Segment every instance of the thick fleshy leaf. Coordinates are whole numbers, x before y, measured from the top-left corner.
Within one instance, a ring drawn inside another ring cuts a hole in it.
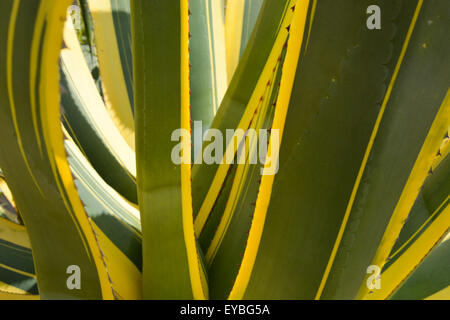
[[[428,14],[418,16],[422,8],[422,2],[403,2],[402,11],[398,1],[378,1],[385,22],[381,30],[373,31],[366,27],[368,1],[310,2],[310,20],[299,19],[308,2],[299,1],[296,6],[281,83],[273,127],[284,130],[280,153],[280,166],[278,174],[263,176],[245,253],[230,298],[354,298],[361,286],[365,286],[366,269],[372,259],[378,264],[381,253],[389,238],[398,236],[399,230],[388,225],[391,217],[396,221],[411,209],[448,125],[446,107],[441,105],[446,93],[448,81],[441,69],[434,69],[434,63],[440,59],[432,58],[433,54],[443,54],[441,50],[433,50],[433,43],[420,31],[413,32],[415,24],[426,25],[438,3],[431,1],[423,4]],[[433,42],[442,43],[443,29],[437,21],[427,32],[433,32]],[[422,89],[424,80],[430,85],[430,90],[410,90],[415,85]],[[304,30],[306,35],[301,43],[300,35]]]
[[[86,212],[89,217],[97,238],[109,276],[112,282],[112,287],[117,298],[122,299],[140,299],[142,295],[142,236],[138,209],[131,205],[114,190],[104,182],[82,154],[73,141],[66,139],[65,143],[70,167],[73,174],[75,185]]]
[[[133,68],[135,83],[135,104],[138,193],[143,235],[143,298],[148,299],[204,299],[208,297],[206,278],[194,233],[190,179],[191,173],[189,94],[189,46],[188,1],[159,1],[133,0],[131,4],[133,44]],[[173,133],[180,129],[179,134],[181,151],[180,164],[176,164],[171,156],[177,142],[170,143]]]
[[[358,243],[354,258],[359,260],[359,272],[349,268],[346,278],[356,279],[355,274],[364,272],[368,265],[377,265],[382,269],[416,199],[433,163],[434,158],[449,127],[450,119],[450,95],[448,89],[450,75],[443,70],[447,67],[438,61],[448,55],[450,51],[450,44],[445,40],[449,19],[441,15],[445,10],[445,4],[440,1],[418,1],[413,18],[408,31],[410,36],[404,50],[403,61],[398,68],[398,76],[392,85],[392,89],[373,149],[363,181],[374,181],[368,183],[371,189],[369,197],[362,195],[356,197],[355,208],[363,211],[366,218],[364,226],[362,220],[355,242]],[[369,293],[369,289],[364,278],[358,297]],[[435,230],[435,236],[441,238],[445,231]],[[358,267],[352,260],[348,264]],[[410,5],[410,2],[403,2],[403,6]],[[441,226],[449,228],[450,223]],[[424,252],[416,258],[423,258]],[[367,243],[371,237],[372,244]],[[363,254],[364,258],[358,255]]]
[[[94,29],[95,43],[97,51],[104,96],[106,105],[109,112],[116,125],[131,148],[134,149],[135,143],[133,113],[134,115],[133,78],[131,44],[130,5],[130,0],[88,0],[89,7],[94,25]]]
[[[443,212],[450,190],[450,181],[449,177],[450,163],[450,158],[445,145],[441,145],[440,149],[429,172],[428,176],[420,192],[395,244],[392,249],[387,262],[384,267],[385,270],[396,261],[401,254],[433,221],[439,214]]]
[[[439,162],[439,165],[431,170],[412,209],[392,250],[381,274],[381,288],[373,292],[368,298],[373,299],[384,299],[397,296],[396,291],[404,286],[409,287],[409,277],[417,272],[423,276],[423,270],[428,270],[429,267],[422,268],[423,261],[428,261],[428,256],[440,241],[450,228],[450,156],[447,156]],[[448,285],[444,278],[440,276],[441,272],[436,270],[435,283],[444,286]],[[436,287],[430,285],[427,292],[431,294],[438,291]],[[406,297],[407,289],[401,289],[400,297]],[[412,290],[411,294],[420,294]],[[428,277],[433,277],[431,272]],[[444,256],[441,257],[445,261]],[[432,260],[437,258],[429,258]]]
[[[267,90],[268,84],[273,77],[274,70],[277,66],[288,36],[289,25],[292,18],[293,10],[296,0],[266,1],[263,5],[251,39],[227,91],[218,112],[213,121],[211,128],[220,130],[225,138],[227,129],[240,129],[247,130]],[[192,168],[193,182],[192,187],[196,234],[200,235],[225,181],[231,164],[223,161],[219,163],[205,164],[198,156]],[[232,146],[227,144],[224,140],[224,160],[229,156],[232,151],[225,151]],[[204,149],[211,143],[206,140],[200,153],[194,150],[194,154],[203,155]],[[237,137],[236,144],[240,145],[242,138]]]
[[[66,10],[72,1],[4,1],[0,2],[1,26],[0,64],[6,67],[0,71],[0,134],[5,141],[0,148],[0,164],[13,194],[14,199],[26,225],[32,247],[40,295],[43,299],[80,298],[89,299],[114,298],[110,280],[92,227],[77,193],[66,157],[60,120],[58,61],[62,40],[63,24],[66,17]],[[81,290],[70,290],[68,283],[75,264],[81,272]]]
[[[245,142],[245,153],[238,155],[236,160],[245,157],[245,164],[233,164],[233,174],[225,182],[220,195],[211,212],[210,216],[200,237],[206,252],[205,257],[209,268],[210,290],[211,298],[226,298],[226,294],[230,292],[239,268],[247,242],[248,234],[252,221],[254,208],[258,193],[261,174],[264,166],[268,141],[277,99],[282,67],[284,62],[285,50],[284,50],[269,82],[266,91],[256,114],[250,125]],[[218,215],[221,219],[216,222]],[[212,234],[208,230],[215,230]]]
[[[104,180],[130,201],[137,203],[135,152],[128,145],[106,110],[102,99],[97,90],[81,51],[80,45],[76,37],[72,24],[68,21],[64,30],[64,42],[66,47],[61,51],[61,103],[63,111],[63,123],[74,140]]]
[[[396,300],[417,300],[421,299],[446,300],[450,300],[450,241],[446,240],[440,244],[433,250],[413,273],[409,276],[407,280],[396,292],[391,299]]]
[[[195,124],[192,128],[192,142],[194,146],[198,143],[202,143],[203,137],[219,107],[227,87],[227,81],[224,30],[223,13],[223,9],[220,5],[221,1],[213,0],[207,0],[205,1],[190,1],[189,6],[190,15],[189,17],[190,39],[189,43],[190,55],[190,89],[191,121],[202,121],[202,127],[201,131]]]

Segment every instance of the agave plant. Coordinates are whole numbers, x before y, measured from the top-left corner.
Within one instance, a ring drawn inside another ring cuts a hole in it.
[[[450,117],[449,3],[444,0],[204,0],[76,0],[0,1],[0,191],[0,299],[450,299],[450,162],[448,137]],[[244,132],[224,141],[229,131]],[[267,133],[265,137],[246,134],[250,131]],[[379,19],[377,27],[370,26],[370,19]],[[174,152],[182,160],[174,163]]]

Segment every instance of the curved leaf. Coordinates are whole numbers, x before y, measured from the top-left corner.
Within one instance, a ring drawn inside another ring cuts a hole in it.
[[[21,299],[39,299],[38,290],[29,239],[24,226],[19,225],[0,217],[0,300]]]
[[[106,105],[109,112],[116,125],[131,148],[134,150],[135,145],[134,128],[134,121],[133,117],[134,113],[133,80],[131,42],[130,7],[130,0],[87,0],[94,24],[94,33],[103,88]]]
[[[59,116],[58,58],[62,40],[63,24],[66,17],[66,9],[72,1],[43,1],[2,1],[0,5],[1,25],[0,63],[5,66],[0,73],[0,134],[5,141],[0,148],[0,163],[19,210],[24,220],[32,245],[40,296],[45,299],[78,298],[90,299],[115,298],[95,234],[77,193],[65,154]],[[77,265],[82,273],[82,290],[70,290],[67,285],[68,276],[67,271],[70,265]]]
[[[135,153],[127,144],[107,112],[83,57],[79,43],[77,39],[72,25],[69,20],[64,29],[64,41],[66,46],[61,53],[61,102],[63,110],[63,120],[68,131],[89,160],[103,178],[109,184],[130,201],[137,202]]]
[[[105,183],[87,161],[73,142],[68,139],[65,143],[70,167],[74,178],[74,182],[86,212],[90,219],[110,277],[115,294],[119,299],[140,299],[142,295],[142,236],[138,210],[121,197],[118,193]]]

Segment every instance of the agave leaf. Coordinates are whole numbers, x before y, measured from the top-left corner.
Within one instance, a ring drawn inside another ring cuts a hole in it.
[[[210,215],[200,239],[206,246],[206,261],[209,267],[210,291],[211,297],[225,299],[230,292],[240,265],[247,241],[248,233],[252,221],[254,207],[258,192],[264,162],[254,161],[260,156],[264,146],[269,141],[262,141],[258,135],[261,129],[266,130],[271,128],[276,102],[284,57],[284,52],[274,71],[273,77],[270,81],[261,104],[255,117],[252,121],[249,130],[256,130],[256,136],[249,136],[245,141],[246,145],[245,154],[239,155],[246,160],[244,164],[235,164],[235,173],[232,180],[225,181],[224,189],[230,188],[229,192],[219,198]],[[205,231],[212,228],[213,224],[215,227],[212,235]],[[215,224],[216,216],[220,216],[220,222]],[[226,202],[225,208],[221,207],[221,202]]]
[[[257,19],[259,11],[264,0],[228,0],[226,5],[225,18],[226,55],[227,61],[227,69],[228,79],[231,79],[235,71],[239,61],[249,40],[252,31]]]
[[[449,300],[450,298],[450,286],[449,286],[444,289],[431,295],[424,299],[427,300]]]
[[[433,165],[425,182],[412,208],[397,240],[389,255],[388,262],[385,264],[384,269],[388,268],[399,257],[401,252],[410,245],[411,241],[414,241],[423,231],[436,217],[440,213],[445,206],[450,189],[450,183],[448,178],[450,165],[450,157],[446,151],[444,146],[442,145],[434,161]]]
[[[263,176],[245,253],[230,298],[307,298],[354,297],[363,282],[366,269],[375,252],[367,249],[380,243],[390,217],[402,215],[413,204],[404,200],[398,213],[394,212],[399,194],[392,190],[388,195],[383,192],[395,184],[385,181],[376,188],[386,167],[394,168],[405,176],[398,181],[400,193],[411,172],[416,182],[422,183],[428,170],[423,170],[434,156],[444,133],[445,111],[440,106],[447,90],[443,90],[445,79],[437,75],[433,93],[421,91],[422,103],[415,103],[421,114],[406,122],[403,117],[413,104],[401,94],[406,81],[415,77],[405,75],[410,68],[417,72],[425,68],[422,62],[416,63],[406,51],[409,31],[421,6],[408,1],[401,12],[397,2],[379,2],[385,21],[391,21],[375,33],[365,27],[367,1],[341,2],[312,2],[309,10],[314,13],[309,21],[298,18],[299,24],[292,23],[291,32],[298,36],[290,38],[273,127],[285,128],[280,153],[280,168],[277,176]],[[400,68],[403,57],[409,61],[407,70]],[[303,27],[310,31],[299,44]],[[297,2],[295,12],[300,6],[305,11],[306,2]],[[427,74],[440,75],[436,70],[426,70]],[[401,137],[408,134],[408,145]],[[373,162],[366,167],[369,154]],[[368,197],[379,200],[367,202]],[[396,134],[401,145],[396,145]],[[294,76],[293,71],[298,62],[298,67]],[[291,95],[288,88],[294,84]],[[400,158],[410,165],[401,164]],[[397,163],[392,162],[394,153]],[[415,133],[418,139],[410,138]],[[419,164],[413,169],[416,159]],[[389,206],[389,197],[394,203]]]
[[[398,73],[379,132],[374,144],[372,163],[385,163],[384,168],[379,167],[366,175],[378,179],[377,184],[371,183],[371,197],[364,197],[364,201],[355,205],[365,212],[365,216],[373,221],[370,225],[360,229],[366,239],[373,235],[372,244],[358,250],[374,255],[372,261],[359,258],[362,265],[358,268],[365,269],[368,264],[383,267],[394,244],[427,176],[443,137],[447,133],[450,121],[450,98],[448,90],[449,76],[444,70],[445,66],[436,62],[448,54],[450,47],[445,40],[445,30],[449,20],[441,15],[445,5],[439,1],[419,1],[415,10],[416,23],[411,23],[409,44],[404,51],[403,63],[399,68]],[[358,296],[361,297],[369,292],[367,286],[363,284]],[[357,239],[359,245],[366,245],[362,240]],[[384,143],[389,136],[389,146]],[[443,231],[435,236],[442,237]],[[409,143],[404,143],[407,136]],[[406,113],[408,121],[404,121]],[[383,237],[379,236],[382,229]],[[376,209],[374,202],[378,202]],[[422,252],[422,258],[426,252]],[[353,273],[353,277],[359,272]],[[374,156],[379,152],[379,156]]]
[[[408,278],[406,282],[395,292],[391,299],[396,300],[414,300],[423,299],[446,300],[450,299],[449,291],[450,285],[450,241],[446,240],[433,249],[423,262],[419,266]]]
[[[0,217],[0,299],[39,299],[38,290],[29,239],[25,227]]]
[[[72,24],[68,20],[64,30],[64,41],[66,46],[61,53],[61,78],[62,94],[61,103],[64,111],[63,116],[64,123],[67,129],[91,163],[105,180],[109,184],[130,201],[137,203],[135,153],[128,145],[111,119],[97,90],[81,51],[80,46],[75,34]]]
[[[295,6],[291,8],[294,13],[292,21],[287,29],[288,31],[291,30],[295,37],[290,37],[288,44],[288,49],[285,63],[282,68],[281,84],[277,99],[274,118],[272,126],[272,130],[282,130],[282,124],[284,121],[286,106],[282,102],[281,111],[279,101],[285,101],[286,95],[289,95],[292,88],[293,72],[296,68],[297,60],[304,34],[305,25],[308,19],[310,19],[309,1],[299,2]],[[252,219],[251,227],[248,233],[247,245],[238,265],[237,266],[237,272],[234,270],[235,277],[232,281],[231,288],[221,294],[225,294],[231,299],[241,299],[245,293],[248,282],[248,269],[252,264],[247,261],[253,259],[249,254],[249,248],[254,251],[253,244],[256,242],[252,239],[254,236],[257,210],[260,203],[258,194],[258,199],[255,204],[255,216],[250,216]],[[261,189],[264,182],[267,182],[268,175],[261,178]],[[226,256],[228,247],[232,242],[223,244]],[[275,139],[279,139],[271,136],[269,144],[269,150]],[[260,296],[265,296],[267,292],[262,292]],[[278,149],[275,155],[278,158]],[[229,231],[234,231],[230,227]],[[255,184],[254,180],[251,184]],[[266,172],[266,167],[263,171]]]
[[[422,264],[429,265],[426,261],[437,259],[432,257],[435,250],[441,252],[440,248],[433,249],[448,231],[450,227],[450,157],[447,156],[426,180],[418,197],[409,215],[408,220],[403,228],[398,241],[393,248],[381,276],[381,288],[368,296],[369,299],[382,299],[408,296],[407,288],[416,281],[414,274],[420,274],[418,282],[423,281],[424,271],[432,267],[422,267]],[[432,282],[446,287],[449,283],[444,281],[445,277],[440,276],[441,271],[436,270],[428,274],[428,277],[436,276]],[[410,291],[411,297],[420,294],[431,294],[444,288],[431,285],[423,292],[414,289]],[[444,263],[441,268],[445,274],[445,254],[440,253],[441,259]],[[400,290],[398,296],[396,290]],[[423,284],[419,286],[423,289]]]
[[[443,160],[447,158],[450,152],[450,145],[449,141],[450,141],[449,137],[450,131],[450,125],[446,135],[446,136],[442,142],[434,160],[432,167],[432,171],[434,171],[440,164]]]
[[[223,19],[223,8],[220,7],[220,1],[212,0],[204,1],[190,1],[189,6],[190,13],[189,24],[191,37],[189,42],[190,54],[190,59],[191,121],[202,121],[202,130],[200,132],[197,127],[193,126],[192,141],[196,151],[195,145],[199,140],[201,144],[203,135],[208,128],[219,107],[226,90],[227,82],[224,32]]]
[[[189,96],[189,45],[188,0],[173,2],[161,1],[133,0],[131,6],[133,45],[133,66],[135,86],[135,104],[138,192],[143,235],[143,298],[148,299],[204,299],[208,297],[206,278],[194,233],[192,207],[190,174],[191,170]],[[176,144],[169,144],[173,131],[180,128],[184,131],[180,144],[182,148],[182,165],[175,164],[171,158],[172,149]]]
[[[84,157],[73,141],[68,139],[65,143],[69,164],[73,174],[75,185],[88,215],[89,216],[105,261],[115,294],[119,299],[140,299],[142,295],[142,238],[138,210],[124,199],[120,195],[104,182]]]
[[[135,144],[133,115],[134,111],[133,81],[131,42],[130,9],[130,0],[88,0],[89,7],[94,24],[94,31],[95,41],[98,57],[105,101],[108,110],[112,118],[130,147],[134,150]]]
[[[91,299],[114,299],[113,291],[95,234],[78,195],[66,157],[60,123],[59,110],[58,59],[62,41],[63,26],[66,16],[66,9],[72,1],[57,1],[43,0],[30,2],[26,1],[2,1],[0,5],[1,25],[0,61],[5,67],[0,72],[0,134],[5,141],[0,148],[0,163],[28,232],[33,251],[40,296],[44,299],[78,298]],[[70,265],[77,265],[81,271],[82,290],[70,290],[67,285],[68,276],[67,270]]]
[[[240,129],[247,130],[257,110],[266,91],[268,82],[273,78],[274,69],[277,65],[288,35],[288,27],[292,18],[293,7],[297,1],[266,1],[256,24],[255,30],[222,102],[221,106],[213,121],[211,128],[219,129],[225,137],[227,129]],[[219,194],[227,176],[230,164],[225,161],[231,151],[226,151],[231,145],[227,146],[224,140],[224,160],[219,164],[206,164],[198,161],[198,156],[192,169],[193,181],[193,206],[195,218],[195,226],[196,234],[200,235]],[[208,142],[204,142],[202,151],[208,146]],[[241,141],[238,137],[235,142],[240,145]]]
[[[401,41],[400,55],[395,60],[395,68],[381,106],[379,114],[347,208],[347,213],[340,230],[342,238],[338,238],[334,247],[336,255],[323,296],[325,298],[356,298],[356,287],[360,286],[359,299],[370,292],[366,277],[371,276],[365,272],[369,265],[375,265],[381,270],[417,197],[448,126],[448,106],[442,105],[447,91],[448,77],[439,71],[440,67],[435,63],[435,59],[447,49],[440,48],[438,39],[444,36],[441,30],[443,21],[437,20],[437,13],[441,10],[437,1],[402,2],[401,14],[396,21]],[[385,283],[395,283],[382,276],[382,290],[375,290],[370,293],[375,298],[390,286]],[[437,23],[430,28],[429,20]],[[333,262],[330,258],[329,269]]]

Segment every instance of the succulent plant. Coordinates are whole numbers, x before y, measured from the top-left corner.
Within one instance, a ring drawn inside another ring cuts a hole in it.
[[[450,299],[450,175],[449,138],[450,116],[449,3],[444,0],[177,0],[38,0],[34,1],[4,0],[0,2],[0,185],[0,299]]]

